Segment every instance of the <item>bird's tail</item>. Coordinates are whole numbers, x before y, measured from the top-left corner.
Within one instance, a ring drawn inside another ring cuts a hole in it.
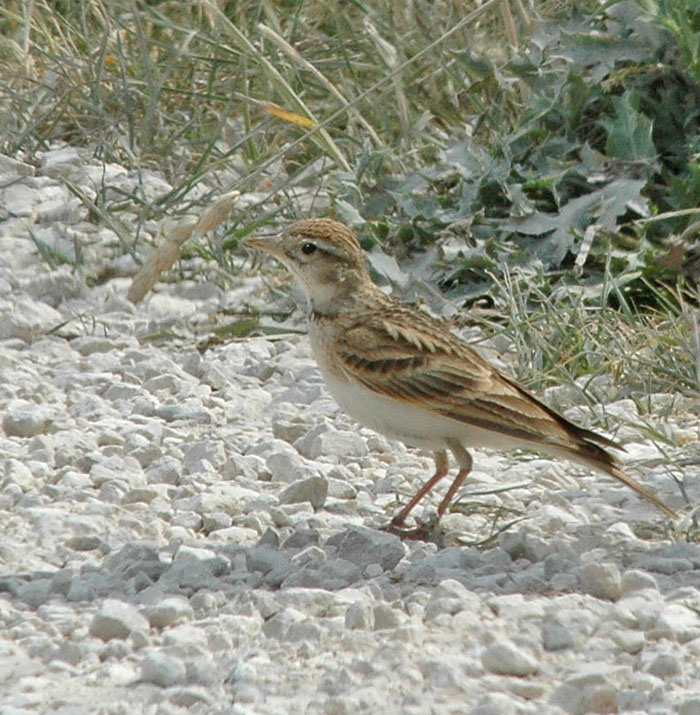
[[[616,450],[625,451],[622,445],[604,436],[574,424],[548,407],[550,414],[557,417],[560,425],[566,429],[570,440],[568,458],[607,474],[629,487],[655,506],[671,519],[679,519],[678,514],[661,500],[654,492],[631,477],[622,469],[618,460],[608,449],[612,448]]]
[[[673,519],[679,519],[678,514],[664,503],[655,493],[635,480],[627,474],[616,464],[610,464],[604,466],[605,471],[616,479],[632,489],[647,500],[652,503],[665,514]]]

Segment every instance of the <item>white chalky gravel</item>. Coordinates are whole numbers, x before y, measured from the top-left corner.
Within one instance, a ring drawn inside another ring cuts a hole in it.
[[[659,513],[616,482],[565,463],[531,456],[476,452],[474,477],[461,496],[482,505],[475,513],[446,515],[444,544],[403,541],[378,529],[430,474],[431,459],[352,423],[326,394],[303,334],[254,338],[197,350],[216,311],[271,301],[258,274],[241,278],[228,294],[205,280],[205,266],[191,262],[201,279],[160,285],[136,308],[124,299],[136,262],[115,252],[120,240],[108,229],[91,224],[89,215],[64,184],[66,177],[90,197],[100,193],[109,204],[136,190],[153,200],[172,189],[160,174],[100,165],[81,150],[59,146],[44,153],[38,166],[0,156],[2,171],[13,176],[0,191],[0,715],[176,713],[345,715],[362,712],[471,714],[700,713],[700,545],[641,535],[634,522],[661,522]],[[629,469],[675,505],[683,505],[669,474],[683,475],[690,498],[698,499],[698,466],[670,467],[651,442],[628,425],[620,434],[628,446]],[[700,452],[699,420],[688,399],[652,394],[645,420],[678,437],[686,465]],[[592,419],[572,389],[552,388],[547,399],[579,420]],[[50,270],[30,236],[83,267],[79,273],[66,264]],[[640,421],[634,401],[605,404],[606,414]],[[434,515],[442,488],[415,511],[426,522]],[[603,399],[615,396],[609,381],[594,385]],[[112,274],[105,283],[85,280]]]

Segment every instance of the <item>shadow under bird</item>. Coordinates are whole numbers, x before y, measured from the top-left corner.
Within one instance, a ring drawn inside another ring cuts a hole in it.
[[[672,519],[678,515],[650,490],[625,473],[609,449],[623,449],[618,443],[569,421],[482,358],[440,322],[385,294],[371,280],[363,252],[352,231],[337,221],[322,218],[297,221],[280,235],[248,238],[244,243],[276,258],[297,278],[308,298],[309,337],[314,355],[330,393],[350,416],[387,437],[434,452],[436,472],[392,519],[390,529],[397,533],[410,533],[404,527],[411,510],[449,472],[448,449],[460,468],[438,508],[438,517],[444,514],[473,466],[467,447],[481,447],[503,450],[522,448],[541,451],[608,474],[637,492]]]

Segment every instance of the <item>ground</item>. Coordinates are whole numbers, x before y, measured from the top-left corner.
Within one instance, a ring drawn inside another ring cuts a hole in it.
[[[379,529],[430,473],[431,458],[363,429],[341,413],[325,390],[310,353],[301,318],[274,336],[233,340],[199,351],[201,332],[223,309],[271,301],[266,285],[241,253],[238,284],[227,291],[200,277],[160,284],[138,307],[125,300],[135,266],[131,258],[107,258],[116,235],[92,223],[90,214],[65,186],[65,176],[86,192],[98,181],[117,187],[133,182],[166,192],[164,178],[106,167],[69,148],[48,152],[41,168],[25,168],[6,157],[3,171],[15,177],[0,189],[0,337],[1,480],[0,485],[0,679],[3,694],[0,713],[352,713],[382,710],[386,713],[700,713],[700,545],[685,542],[652,507],[612,480],[563,462],[528,455],[476,452],[473,479],[462,491],[463,512],[446,515],[435,543],[401,540]],[[627,449],[627,469],[680,511],[688,510],[674,479],[683,479],[691,502],[698,501],[698,421],[694,401],[674,395],[651,395],[643,419],[631,400],[614,400],[602,406]],[[591,422],[594,412],[572,402],[572,391],[554,388],[544,397],[578,421]],[[46,247],[65,253],[84,251],[83,271],[51,263]],[[632,424],[645,421],[664,433],[672,445],[663,451]],[[439,500],[440,489],[416,515],[429,520]],[[104,260],[103,279],[88,287],[87,277]]]

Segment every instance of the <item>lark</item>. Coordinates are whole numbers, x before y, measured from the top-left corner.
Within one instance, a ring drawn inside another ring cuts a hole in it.
[[[437,508],[438,518],[444,514],[473,467],[469,447],[509,450],[520,448],[539,451],[571,461],[612,476],[655,505],[671,519],[678,515],[652,492],[625,473],[610,449],[622,449],[621,445],[601,435],[572,423],[481,357],[439,321],[385,294],[372,282],[362,250],[352,230],[337,221],[323,218],[297,221],[280,235],[249,238],[245,243],[278,259],[302,285],[308,300],[309,339],[326,386],[341,408],[356,420],[393,440],[434,452],[435,473],[394,517],[389,528],[396,533],[413,533],[405,527],[408,516],[421,499],[433,489],[449,472],[448,450],[459,464],[457,474]]]

